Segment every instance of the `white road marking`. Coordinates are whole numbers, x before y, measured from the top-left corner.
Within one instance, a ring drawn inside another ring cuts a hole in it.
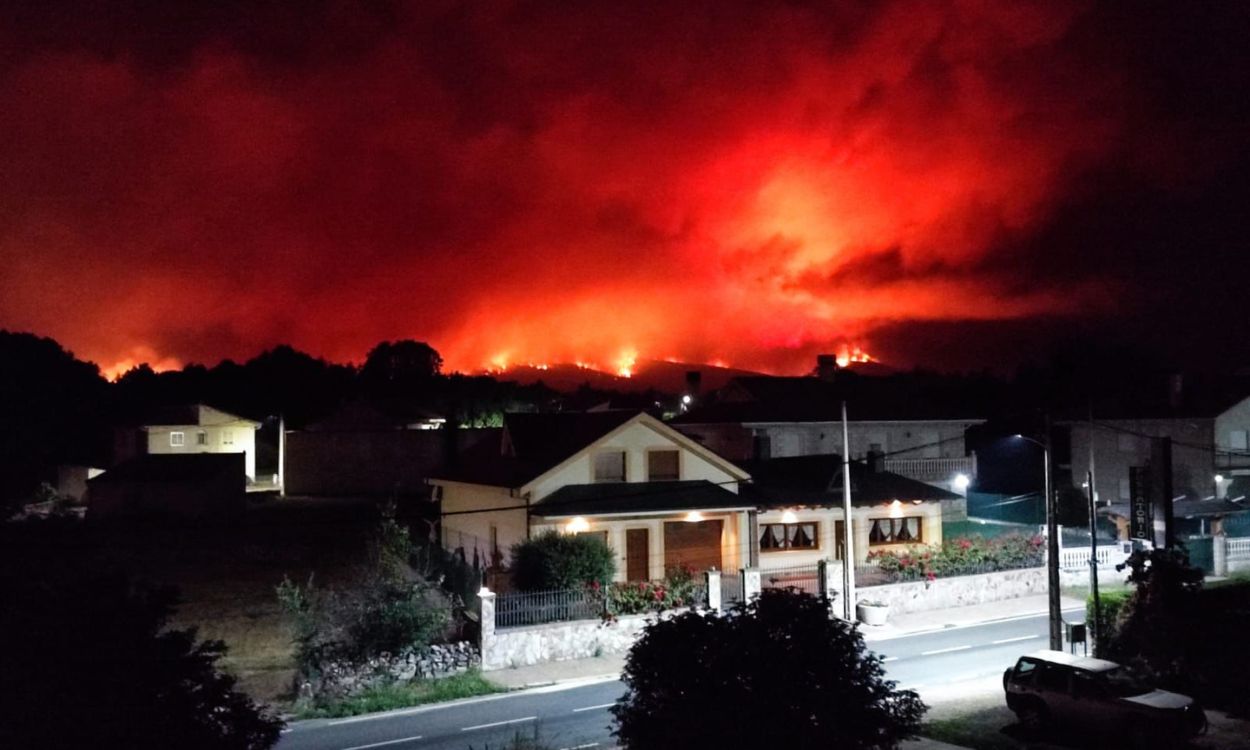
[[[893,662],[891,661],[895,661],[900,657],[894,656],[890,656],[892,657],[885,657],[881,659],[882,663]]]
[[[1035,635],[1028,635],[992,641],[992,645],[997,645],[1034,639],[1039,638],[1039,635],[1033,634]]]
[[[586,749],[599,746],[599,743],[588,743],[579,745],[566,748],[562,748],[561,750],[586,750]]]
[[[971,649],[970,645],[959,646],[922,652],[921,651],[921,656],[927,656],[960,651]]]
[[[413,736],[411,737],[403,738],[361,745],[345,748],[342,750],[365,750],[414,741],[422,739],[422,736]]]
[[[502,721],[484,724],[461,728],[462,732],[508,725],[536,720],[538,716],[531,716],[515,719]]]
[[[611,707],[615,705],[615,703],[607,703],[598,705],[578,708],[571,710],[575,713],[587,711],[598,710]]]

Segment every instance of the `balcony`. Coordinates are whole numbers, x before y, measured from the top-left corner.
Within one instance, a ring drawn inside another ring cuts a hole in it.
[[[883,469],[915,480],[931,484],[948,484],[956,474],[963,474],[974,480],[976,476],[976,454],[966,457],[934,458],[884,458]]]

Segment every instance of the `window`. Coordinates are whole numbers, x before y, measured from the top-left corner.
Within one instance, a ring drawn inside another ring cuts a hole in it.
[[[680,479],[680,459],[678,450],[656,450],[648,452],[648,481],[674,481]]]
[[[1026,685],[1031,683],[1035,675],[1038,666],[1038,662],[1026,659],[1021,659],[1015,669],[1015,674],[1013,680],[1016,684]]]
[[[1062,692],[1066,692],[1068,688],[1068,682],[1070,671],[1065,667],[1052,664],[1045,664],[1041,668],[1038,678],[1038,685],[1043,689]]]
[[[222,445],[233,445],[233,431],[229,429],[225,429],[222,433]]]
[[[922,452],[921,458],[940,458],[942,445],[939,432],[923,432],[919,433],[920,445]]]
[[[597,453],[594,457],[594,482],[624,482],[626,478],[625,464],[626,460],[626,453],[621,451]]]
[[[182,447],[185,443],[185,434],[182,432],[170,432],[170,447]]]
[[[198,431],[196,438],[196,442],[198,446],[208,446],[208,436],[207,432],[203,431]]]
[[[760,551],[773,551],[806,549],[810,550],[819,549],[818,523],[809,523],[777,524],[765,524],[761,525]]]
[[[771,439],[768,435],[758,433],[753,436],[753,446],[752,448],[753,458],[757,460],[767,460],[772,457],[771,446]]]
[[[1120,478],[1118,481],[1118,495],[1120,500],[1129,500],[1131,493],[1131,483],[1129,478]]]
[[[876,519],[870,519],[871,525],[869,535],[870,545],[880,545],[922,542],[922,516],[911,517]]]
[[[1230,433],[1229,443],[1230,449],[1244,451],[1250,449],[1250,431],[1244,430],[1232,430]]]

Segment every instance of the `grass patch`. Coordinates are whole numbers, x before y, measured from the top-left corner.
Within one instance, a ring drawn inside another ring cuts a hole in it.
[[[477,670],[458,675],[434,680],[384,685],[368,689],[353,697],[331,703],[315,705],[297,709],[297,718],[338,718],[497,693],[507,690],[484,678]]]
[[[927,722],[922,727],[920,732],[921,736],[976,750],[1018,750],[1026,745],[1002,731],[1007,727],[1015,724],[1015,715],[1004,706],[994,706]]]

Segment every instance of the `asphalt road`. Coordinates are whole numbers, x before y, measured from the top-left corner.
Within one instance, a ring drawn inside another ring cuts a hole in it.
[[[479,750],[503,748],[515,735],[532,736],[537,730],[544,743],[560,748],[612,747],[609,707],[624,691],[618,680],[571,687],[567,685],[346,719],[304,721],[291,726],[278,745],[279,750]],[[883,656],[888,676],[904,688],[923,689],[998,673],[1014,662],[1020,654],[1046,647],[1046,617],[1036,616],[980,625],[948,629],[874,642],[868,645]]]

